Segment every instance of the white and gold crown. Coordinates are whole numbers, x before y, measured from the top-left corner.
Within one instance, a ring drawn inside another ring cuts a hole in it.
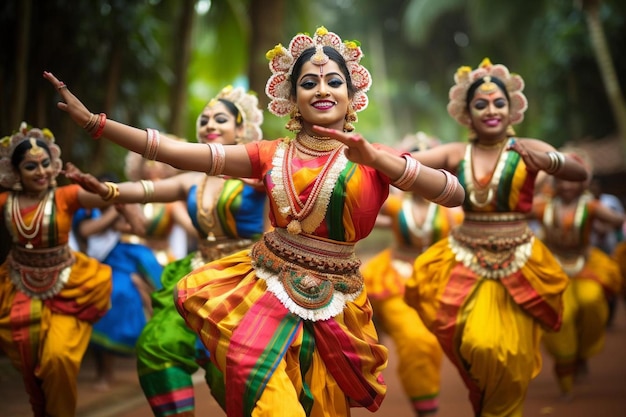
[[[56,178],[62,169],[61,150],[58,145],[56,145],[54,136],[50,130],[46,128],[42,129],[30,127],[26,122],[22,122],[18,131],[10,136],[6,136],[0,139],[0,185],[5,188],[10,189],[19,181],[19,177],[11,163],[11,159],[16,147],[23,142],[32,139],[39,139],[46,143],[50,151],[51,162],[51,166],[53,170],[53,178]]]
[[[291,83],[289,79],[296,61],[305,50],[312,48],[317,48],[325,46],[331,47],[341,54],[345,60],[354,87],[356,91],[352,101],[352,108],[356,113],[366,108],[368,104],[367,92],[371,85],[371,77],[369,71],[359,63],[363,55],[359,41],[343,41],[337,34],[330,32],[323,26],[317,29],[313,37],[303,33],[297,35],[290,41],[288,49],[279,44],[265,54],[269,62],[269,67],[272,73],[266,85],[266,94],[271,100],[268,106],[269,111],[278,116],[284,116],[290,114],[295,109],[296,105],[291,99]]]
[[[528,107],[528,103],[523,91],[525,83],[520,75],[510,73],[507,67],[501,64],[492,64],[489,58],[484,58],[480,65],[474,70],[468,66],[463,66],[458,69],[454,76],[455,85],[449,90],[449,102],[447,106],[448,113],[460,124],[466,126],[470,126],[470,119],[467,110],[467,94],[471,85],[478,80],[487,77],[495,77],[502,81],[506,88],[509,97],[510,121],[511,125],[520,123],[524,117],[524,113]]]
[[[244,133],[241,143],[247,143],[253,141],[260,140],[262,136],[261,126],[263,122],[263,113],[259,107],[258,102],[258,97],[251,92],[246,92],[244,88],[240,87],[233,87],[229,85],[223,88],[213,100],[218,99],[222,99],[231,102],[237,108],[243,119]]]

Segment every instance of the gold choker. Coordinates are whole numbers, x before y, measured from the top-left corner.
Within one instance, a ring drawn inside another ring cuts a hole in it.
[[[479,140],[477,140],[473,143],[475,147],[486,150],[497,149],[498,149],[503,146],[503,145],[507,140],[508,139],[504,139],[494,144],[482,144],[477,141]]]
[[[340,141],[326,137],[312,136],[304,132],[300,132],[296,137],[295,141],[298,146],[298,149],[306,148],[306,149],[317,152],[330,152],[342,146],[342,144]]]

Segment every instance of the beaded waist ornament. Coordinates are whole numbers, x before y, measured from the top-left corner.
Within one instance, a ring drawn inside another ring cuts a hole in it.
[[[462,225],[452,230],[449,239],[449,246],[455,254],[456,260],[481,277],[492,279],[499,279],[517,271],[526,263],[531,253],[534,236],[527,223],[526,218],[523,214],[515,213],[501,213],[479,214],[467,213]]]
[[[226,239],[214,241],[199,240],[199,246],[197,251],[191,260],[191,265],[194,270],[214,260],[219,259],[243,249],[250,247],[253,242],[251,239]]]
[[[75,261],[68,245],[64,245],[51,248],[41,249],[25,249],[18,246],[13,246],[7,258],[10,271],[10,278],[15,286],[30,297],[43,300],[53,297],[60,292],[69,279],[71,268]]]
[[[294,235],[283,229],[277,229],[265,234],[263,239],[252,246],[251,257],[258,276],[266,281],[268,289],[293,313],[304,319],[315,321],[328,319],[342,312],[346,303],[357,298],[363,289],[363,278],[359,269],[361,262],[356,256],[354,245],[336,243],[312,238],[304,234]]]

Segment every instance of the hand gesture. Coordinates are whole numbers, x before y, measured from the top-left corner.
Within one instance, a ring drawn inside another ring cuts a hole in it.
[[[516,140],[511,140],[508,145],[508,150],[512,150],[518,153],[523,159],[525,164],[530,171],[537,172],[543,169],[541,160],[536,155],[546,152],[538,152],[534,150],[530,149],[523,145],[520,141]]]
[[[338,140],[348,147],[345,151],[345,154],[348,159],[353,162],[364,165],[371,166],[376,159],[378,150],[359,134],[348,133],[334,129],[313,125],[313,130],[319,134]]]
[[[63,101],[57,103],[57,107],[63,111],[67,112],[75,123],[83,128],[88,123],[92,114],[82,102],[68,90],[68,87],[61,81],[56,78],[52,73],[45,71],[42,76],[49,81],[59,93],[61,96]]]
[[[68,162],[63,173],[67,178],[81,186],[84,190],[101,196],[107,194],[108,190],[107,186],[101,182],[91,174],[81,172],[74,164]]]

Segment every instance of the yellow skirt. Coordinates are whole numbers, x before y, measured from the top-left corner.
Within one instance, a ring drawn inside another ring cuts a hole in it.
[[[521,416],[523,403],[530,380],[536,376],[541,368],[541,357],[539,347],[543,328],[556,330],[560,327],[562,310],[561,297],[569,281],[556,260],[541,242],[535,239],[529,259],[521,269],[498,280],[480,277],[457,261],[446,240],[438,242],[416,259],[413,276],[407,283],[405,298],[408,304],[416,308],[425,324],[436,336],[448,357],[457,368],[470,392],[470,397],[475,413],[482,416]]]
[[[618,265],[607,255],[599,249],[592,248],[582,270],[576,275],[571,278],[570,285],[564,293],[564,304],[563,323],[559,332],[544,335],[544,344],[547,350],[554,360],[554,370],[562,392],[567,393],[571,391],[576,370],[579,363],[586,360],[600,352],[604,348],[606,328],[609,315],[608,297],[616,295],[621,290],[622,280]]]
[[[372,304],[376,324],[392,338],[399,358],[397,370],[404,392],[417,412],[437,411],[441,377],[440,373],[443,355],[442,350],[436,338],[426,327],[415,310],[406,303],[403,298],[405,282],[410,276],[413,269],[412,263],[393,260],[392,249],[386,249],[369,260],[361,269],[368,295]]]
[[[77,251],[68,280],[63,289],[54,297],[44,301],[28,298],[24,293],[17,291],[9,276],[8,262],[0,266],[0,350],[4,351],[18,370],[22,373],[25,387],[29,395],[34,416],[74,416],[77,402],[77,378],[81,362],[88,345],[92,328],[91,323],[103,315],[109,307],[111,288],[111,268]]]

